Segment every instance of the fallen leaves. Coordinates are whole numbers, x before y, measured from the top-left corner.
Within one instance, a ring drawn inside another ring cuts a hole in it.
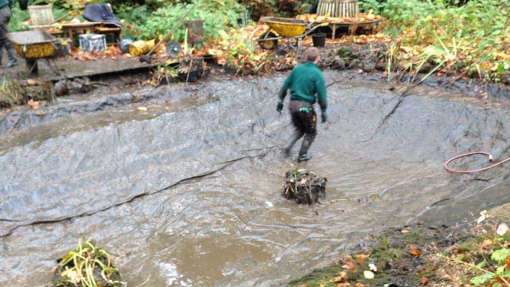
[[[120,48],[115,45],[113,45],[109,47],[104,51],[100,52],[85,52],[78,49],[73,49],[71,52],[72,57],[77,60],[82,61],[91,61],[99,59],[109,58],[116,59],[123,57],[127,58],[128,56],[129,55],[124,55],[120,49]]]
[[[357,268],[357,265],[353,258],[351,256],[347,256],[349,257],[344,258],[342,268],[351,272],[355,272]]]
[[[429,281],[430,280],[426,277],[422,277],[420,280],[420,284],[424,286],[427,285],[428,285]]]
[[[485,241],[484,239],[480,245],[481,250],[491,250],[493,246],[494,242],[490,239],[485,239]]]
[[[422,252],[416,245],[412,244],[410,246],[409,244],[408,250],[409,254],[414,257],[420,257],[422,254]]]
[[[40,108],[40,103],[39,101],[35,101],[31,99],[27,102],[27,104],[31,109],[36,110]]]
[[[475,225],[469,234],[463,232],[457,233],[451,229],[446,229],[439,233],[438,229],[418,228],[403,228],[392,231],[392,238],[382,237],[382,243],[374,248],[343,257],[335,267],[337,271],[328,278],[324,278],[324,286],[347,287],[360,286],[364,284],[368,286],[395,286],[395,276],[403,276],[400,282],[413,283],[409,286],[476,286],[474,285],[458,284],[462,282],[469,282],[472,278],[482,279],[484,273],[491,274],[480,286],[507,286],[500,279],[509,280],[507,273],[510,269],[510,243],[507,232],[504,236],[496,234],[496,226],[488,223],[483,225]],[[387,259],[390,247],[396,249],[401,252],[399,256]],[[500,231],[505,229],[503,224],[499,224]],[[321,277],[325,273],[318,273]],[[319,284],[313,285],[309,286],[320,286]]]
[[[364,265],[366,261],[369,257],[369,255],[363,254],[357,254],[355,257],[357,264],[362,265]]]
[[[336,277],[333,278],[332,283],[346,283],[348,279],[348,277],[347,272],[343,271],[341,272],[339,272]]]

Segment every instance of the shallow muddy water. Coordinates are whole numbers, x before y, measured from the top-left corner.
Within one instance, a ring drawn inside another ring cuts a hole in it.
[[[443,171],[442,164],[447,158],[465,150],[490,150],[497,156],[508,155],[510,113],[502,107],[488,107],[458,96],[445,96],[438,90],[418,89],[408,97],[384,126],[376,133],[377,126],[397,101],[395,92],[383,83],[346,79],[330,88],[330,123],[321,126],[317,140],[312,149],[313,161],[301,165],[329,178],[328,197],[320,206],[295,206],[280,196],[283,174],[295,164],[283,157],[280,150],[291,134],[288,116],[275,113],[276,93],[284,78],[279,77],[210,82],[193,87],[207,97],[188,104],[150,105],[145,117],[133,106],[113,108],[109,111],[72,116],[4,136],[0,158],[0,286],[43,286],[49,282],[56,259],[75,246],[80,238],[92,238],[115,255],[116,262],[129,286],[279,286],[316,268],[333,261],[345,250],[361,243],[363,238],[387,228],[421,220],[429,224],[450,224],[469,220],[483,209],[510,201],[508,171],[506,167],[475,176],[448,175]],[[172,99],[183,99],[195,93],[185,86],[171,86],[159,91]],[[326,72],[328,82],[342,78],[345,74]],[[40,134],[36,141],[32,140],[34,134]],[[467,165],[481,164],[476,160]]]

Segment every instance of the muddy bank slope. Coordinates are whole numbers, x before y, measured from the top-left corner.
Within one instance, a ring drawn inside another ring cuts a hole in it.
[[[210,82],[201,89],[217,100],[147,118],[134,117],[110,124],[93,125],[71,133],[56,133],[40,142],[11,146],[0,157],[0,196],[0,285],[21,286],[42,286],[51,279],[51,270],[56,259],[83,237],[92,238],[114,253],[122,271],[131,286],[277,286],[336,259],[338,255],[368,235],[386,228],[420,220],[436,223],[458,221],[489,207],[510,201],[508,171],[502,168],[475,177],[447,175],[442,169],[442,161],[464,150],[491,150],[497,156],[508,155],[510,132],[510,113],[505,108],[482,106],[471,99],[455,96],[438,95],[439,90],[417,89],[408,97],[382,128],[376,131],[383,118],[397,102],[396,94],[383,84],[369,81],[344,80],[330,88],[330,123],[321,127],[318,139],[312,150],[315,158],[305,166],[329,178],[328,199],[324,204],[313,208],[296,206],[279,197],[282,174],[294,164],[283,158],[279,149],[290,136],[289,118],[275,113],[275,96],[283,77]],[[328,82],[342,78],[342,73],[326,72]],[[179,93],[183,96],[194,93],[182,88]]]

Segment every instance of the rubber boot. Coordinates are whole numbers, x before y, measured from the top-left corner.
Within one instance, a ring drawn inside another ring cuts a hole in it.
[[[7,47],[7,51],[8,61],[9,59],[7,66],[9,68],[13,67],[17,65],[17,59],[15,55],[15,50],[11,47]]]
[[[307,161],[311,159],[311,157],[312,156],[308,155],[308,151],[312,144],[316,136],[315,134],[306,134],[303,141],[300,152],[299,153],[298,162],[300,162]]]
[[[297,142],[298,141],[303,137],[304,133],[296,132],[293,137],[289,145],[285,148],[284,152],[286,157],[289,157],[292,149]]]

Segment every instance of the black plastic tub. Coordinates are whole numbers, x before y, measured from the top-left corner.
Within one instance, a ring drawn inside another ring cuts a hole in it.
[[[319,47],[324,47],[326,42],[326,34],[324,33],[317,33],[312,35],[313,42],[313,46],[316,47],[321,48]]]

